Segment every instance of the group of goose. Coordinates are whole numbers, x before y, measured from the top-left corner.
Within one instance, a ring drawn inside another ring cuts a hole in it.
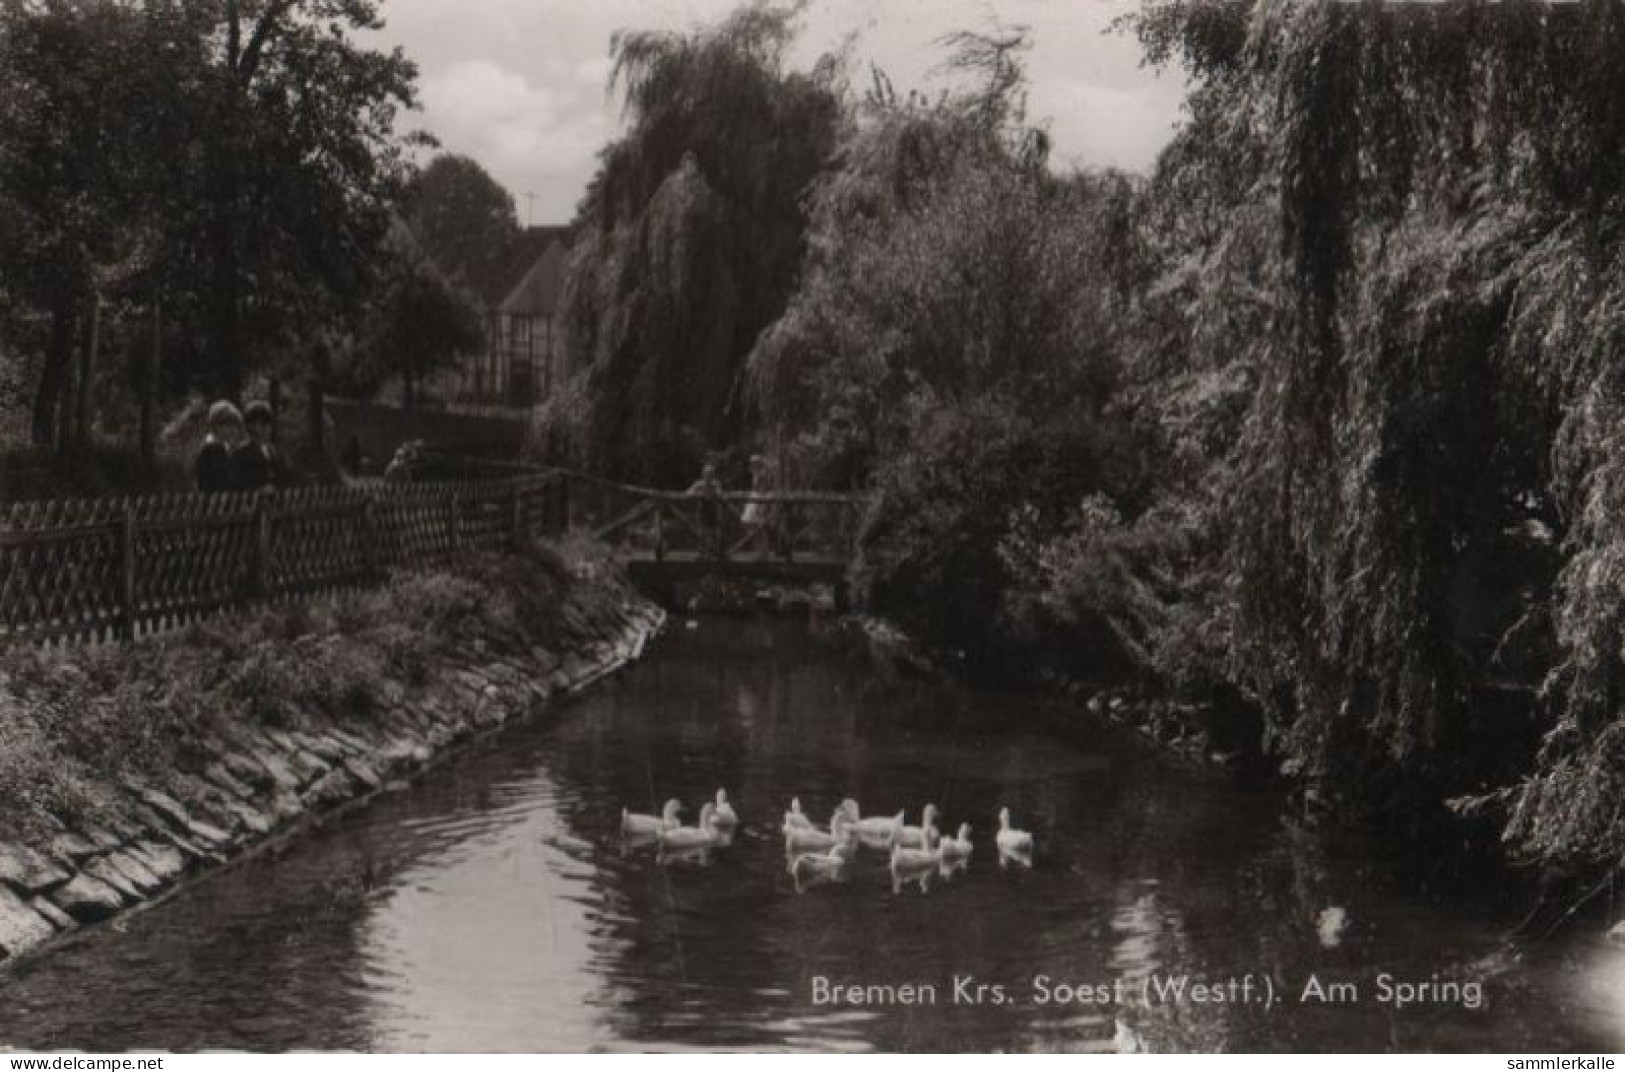
[[[797,880],[839,878],[860,847],[886,852],[894,884],[919,879],[923,888],[927,875],[963,866],[972,853],[971,824],[962,821],[954,835],[942,835],[935,824],[940,814],[934,803],[923,808],[920,825],[909,825],[905,810],[889,816],[863,816],[856,801],[847,797],[833,811],[827,827],[818,827],[803,811],[799,798],[793,798],[779,828],[784,838],[789,873]],[[668,800],[660,815],[637,814],[622,808],[621,829],[624,838],[655,842],[663,852],[684,855],[727,845],[741,822],[723,789],[718,789],[714,800],[703,805],[696,826],[683,826],[677,818],[683,807],[677,799]],[[995,842],[1001,866],[1012,862],[1031,867],[1033,834],[1012,827],[1008,807],[999,810]]]

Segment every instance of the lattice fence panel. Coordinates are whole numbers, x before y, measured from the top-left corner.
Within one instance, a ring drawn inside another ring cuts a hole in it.
[[[453,553],[455,542],[451,521],[451,488],[441,485],[408,486],[381,498],[377,508],[383,530],[381,543],[389,566],[403,568],[419,567],[443,561]]]
[[[293,493],[278,505],[267,522],[269,544],[267,590],[272,595],[307,594],[364,583],[377,572],[377,536],[370,496],[365,491],[350,489],[318,489]]]
[[[459,496],[457,500],[462,547],[466,550],[495,551],[511,545],[513,528],[513,498],[510,489],[495,490],[482,488]]]
[[[0,535],[0,638],[81,641],[106,640],[119,624],[122,608],[120,532],[108,524],[71,522],[58,528]]]
[[[195,496],[136,505],[133,530],[135,619],[137,633],[151,633],[177,627],[224,608],[248,602],[255,597],[258,550],[258,503],[250,496],[230,495],[222,496]]]
[[[149,634],[183,625],[204,615],[265,599],[310,594],[372,582],[392,569],[438,565],[459,552],[507,548],[519,533],[547,531],[562,484],[550,478],[528,477],[479,483],[291,490],[270,494],[182,495],[15,504],[0,510],[0,644],[15,640],[89,641]]]

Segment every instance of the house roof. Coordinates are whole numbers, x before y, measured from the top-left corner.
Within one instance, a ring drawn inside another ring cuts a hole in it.
[[[511,315],[552,317],[561,296],[568,260],[568,250],[562,242],[555,240],[549,244],[505,297],[498,307],[499,312]]]
[[[522,231],[504,255],[493,259],[492,270],[475,283],[483,304],[490,310],[525,314],[534,313],[551,314],[563,277],[564,264],[572,236],[570,228],[562,226],[533,226]],[[530,297],[518,299],[520,305],[545,305],[545,309],[509,308],[510,300],[519,296],[522,290]],[[557,267],[541,267],[555,262]]]

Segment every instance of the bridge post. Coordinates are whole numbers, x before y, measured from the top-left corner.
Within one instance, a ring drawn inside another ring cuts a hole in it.
[[[712,530],[712,556],[717,561],[723,561],[727,559],[726,529],[723,523],[723,501],[713,494],[708,502],[710,512],[708,520]]]
[[[655,562],[665,562],[665,544],[664,521],[665,502],[657,501],[654,515],[655,533]]]

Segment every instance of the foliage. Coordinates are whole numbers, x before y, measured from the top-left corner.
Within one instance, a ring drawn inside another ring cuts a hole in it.
[[[418,386],[433,373],[451,365],[459,355],[476,351],[484,342],[484,324],[474,297],[449,279],[411,241],[403,241],[390,252],[352,354],[343,373],[346,387],[369,395],[389,379],[400,378],[406,408],[415,406]]]
[[[973,76],[967,89],[933,100],[898,96],[882,75],[844,133],[835,166],[815,185],[805,280],[784,315],[763,335],[751,356],[751,383],[781,468],[798,485],[875,486],[884,494],[867,536],[864,580],[878,606],[904,618],[930,639],[955,647],[976,647],[1017,625],[998,626],[1015,582],[1005,550],[1017,529],[1054,531],[1082,496],[1102,492],[1132,498],[1137,480],[1131,429],[1107,406],[1120,379],[1117,326],[1125,306],[1114,272],[1120,262],[1113,225],[1133,188],[1117,176],[1057,178],[1048,171],[1042,134],[1022,124],[1021,33],[957,36],[950,43],[950,70]]]
[[[575,406],[555,405],[537,432],[537,444],[570,445],[578,461],[608,475],[671,485],[690,483],[704,453],[739,443],[750,417],[738,396],[740,370],[756,335],[780,313],[793,286],[803,247],[802,194],[829,154],[839,113],[832,68],[825,63],[810,73],[786,69],[785,55],[800,7],[757,2],[715,25],[686,35],[625,31],[614,38],[612,86],[623,90],[628,132],[608,147],[580,208],[564,307],[570,372],[577,382],[560,393]]]
[[[354,37],[379,26],[373,0],[231,0],[225,3],[95,0],[84,4],[0,4],[0,306],[0,337],[32,370],[33,435],[38,445],[89,440],[89,422],[119,388],[183,394],[192,388],[239,396],[252,368],[303,362],[310,340],[333,322],[355,317],[372,281],[373,256],[388,224],[388,203],[405,172],[404,142],[395,129],[398,111],[413,104],[415,68],[399,54],[370,51]],[[89,323],[95,314],[101,343],[100,367],[92,367]],[[68,428],[75,407],[86,418]]]
[[[1192,311],[1230,304],[1259,311],[1219,329],[1240,368],[1256,381],[1231,454],[1213,467],[1233,529],[1217,546],[1236,578],[1229,674],[1265,710],[1273,744],[1298,775],[1353,802],[1399,793],[1426,800],[1479,790],[1521,767],[1524,776],[1488,801],[1505,804],[1510,848],[1554,867],[1596,862],[1625,849],[1605,771],[1617,736],[1620,634],[1617,484],[1618,170],[1625,128],[1615,101],[1625,78],[1625,10],[1618,4],[1252,5],[1158,2],[1135,21],[1152,60],[1182,59],[1197,80],[1189,125],[1163,159],[1156,184],[1183,200],[1164,260],[1174,275],[1194,260]],[[1534,682],[1546,668],[1544,725],[1501,717],[1490,702],[1497,685]],[[1250,273],[1226,267],[1228,251],[1267,235]],[[1531,731],[1547,734],[1536,759],[1517,751]]]
[[[513,197],[472,158],[449,153],[437,155],[410,179],[402,199],[406,221],[428,258],[451,278],[469,289],[481,287],[494,271],[499,271],[521,231]]]

